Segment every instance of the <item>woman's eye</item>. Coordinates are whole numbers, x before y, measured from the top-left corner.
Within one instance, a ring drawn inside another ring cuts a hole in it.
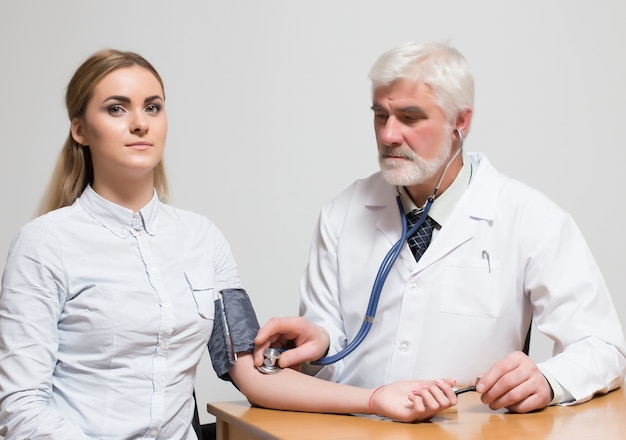
[[[157,104],[151,104],[147,106],[145,110],[148,113],[157,113],[161,110],[161,106]]]
[[[113,115],[117,115],[123,113],[124,109],[121,105],[113,105],[109,107],[109,113]]]

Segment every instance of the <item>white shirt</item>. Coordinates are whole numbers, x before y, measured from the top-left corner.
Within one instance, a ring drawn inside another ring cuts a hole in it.
[[[472,166],[472,181],[420,260],[416,263],[406,243],[388,276],[371,330],[361,345],[342,361],[322,369],[318,377],[364,387],[372,387],[397,380],[451,377],[463,384],[472,382],[500,358],[522,348],[532,315],[539,330],[555,341],[555,355],[538,366],[557,380],[576,402],[588,400],[597,392],[605,392],[622,384],[626,370],[626,346],[622,329],[605,283],[586,243],[571,217],[540,193],[498,173],[481,154],[467,154]],[[375,275],[384,256],[401,235],[401,220],[395,200],[397,190],[377,173],[369,178],[356,182],[323,207],[311,248],[309,263],[301,284],[301,315],[327,329],[331,339],[330,356],[354,339],[362,323]]]
[[[163,204],[156,197],[137,213],[107,201],[88,188],[72,206],[56,210],[31,222],[21,229],[11,246],[3,278],[0,299],[0,433],[7,440],[40,439],[196,439],[191,423],[194,407],[192,395],[196,368],[212,332],[214,293],[224,288],[240,288],[239,275],[228,244],[217,228],[204,217]]]

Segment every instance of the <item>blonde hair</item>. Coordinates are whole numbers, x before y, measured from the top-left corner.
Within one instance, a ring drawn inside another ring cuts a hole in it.
[[[39,214],[44,214],[50,211],[72,204],[93,180],[93,166],[89,147],[80,145],[74,140],[70,131],[59,156],[54,170],[39,209]],[[153,73],[163,88],[163,81],[154,67],[144,58],[133,52],[126,52],[110,49],[106,49],[93,54],[77,69],[68,85],[66,93],[66,106],[70,122],[75,118],[84,116],[87,105],[97,84],[109,73],[120,68],[129,67],[137,65],[146,69]],[[169,192],[163,160],[154,169],[154,185],[161,200],[167,203],[169,196]]]

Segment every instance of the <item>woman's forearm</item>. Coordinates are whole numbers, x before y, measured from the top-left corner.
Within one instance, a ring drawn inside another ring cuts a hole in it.
[[[341,413],[369,413],[368,401],[373,390],[360,388],[321,380],[290,369],[284,369],[275,374],[267,375],[260,372],[254,367],[252,355],[248,354],[241,354],[230,374],[239,388],[252,404],[274,409],[314,412]]]

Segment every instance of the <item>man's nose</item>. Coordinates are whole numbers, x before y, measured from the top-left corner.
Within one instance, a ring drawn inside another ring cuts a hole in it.
[[[393,117],[389,117],[381,131],[381,141],[386,145],[393,146],[398,145],[402,145],[403,139],[401,131],[401,125],[397,119]]]

